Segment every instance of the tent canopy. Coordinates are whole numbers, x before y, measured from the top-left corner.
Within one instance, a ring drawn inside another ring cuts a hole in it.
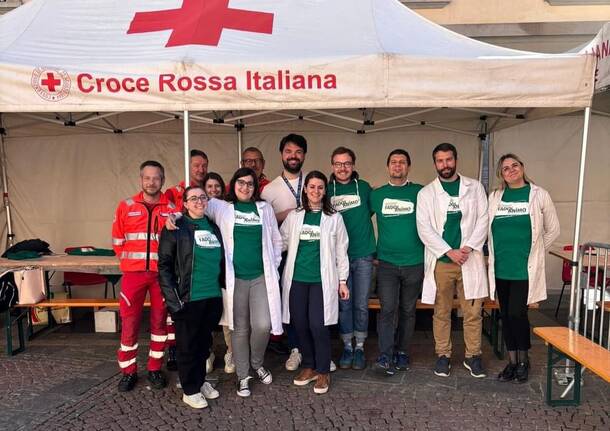
[[[0,18],[0,112],[69,112],[317,109],[403,107],[554,107],[581,108],[591,105],[595,56],[579,54],[544,55],[507,49],[468,39],[428,21],[394,0],[136,0],[127,2],[118,0],[34,0]]]

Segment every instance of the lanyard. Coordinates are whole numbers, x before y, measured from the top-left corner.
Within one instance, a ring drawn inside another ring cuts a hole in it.
[[[282,172],[281,176],[284,181],[288,187],[290,191],[294,197],[296,201],[296,206],[298,209],[301,205],[301,198],[302,182],[303,176],[302,171],[299,176],[299,180],[297,189],[296,193],[294,189],[287,178],[285,176],[283,172]]]
[[[359,195],[359,189],[358,180],[355,180],[356,189],[356,193],[358,197]],[[336,196],[337,195],[336,190],[336,180],[333,180],[334,196]]]

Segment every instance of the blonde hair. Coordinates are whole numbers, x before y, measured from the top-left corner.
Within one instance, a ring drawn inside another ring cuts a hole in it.
[[[498,161],[496,169],[496,176],[498,180],[498,185],[497,190],[504,190],[507,186],[506,182],[502,176],[502,166],[503,162],[507,159],[513,159],[519,163],[523,168],[524,172],[523,175],[525,183],[533,184],[533,181],[526,175],[524,162],[516,155],[512,153],[508,153],[501,156]]]

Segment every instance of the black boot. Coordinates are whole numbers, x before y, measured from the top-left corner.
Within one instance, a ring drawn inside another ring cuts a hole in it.
[[[524,383],[528,381],[529,367],[529,361],[528,354],[527,350],[524,351],[520,350],[518,356],[518,362],[517,367],[515,373],[515,383]]]
[[[176,353],[176,346],[170,346],[168,349],[168,354],[167,363],[166,367],[168,371],[177,371],[178,367],[177,368]]]
[[[514,380],[517,366],[518,365],[512,362],[509,362],[504,369],[498,376],[498,380],[502,382],[508,382]]]
[[[124,374],[119,382],[118,387],[118,391],[121,392],[127,392],[132,390],[135,386],[138,378],[136,373],[131,373],[133,374]]]
[[[148,374],[148,380],[150,384],[153,389],[162,389],[166,387],[167,383],[165,376],[161,371],[149,371]]]

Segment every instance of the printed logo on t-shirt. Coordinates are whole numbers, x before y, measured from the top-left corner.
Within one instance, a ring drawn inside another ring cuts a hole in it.
[[[459,213],[461,212],[459,202],[459,197],[457,196],[450,196],[447,211],[448,214],[454,214]]]
[[[320,241],[321,235],[320,226],[314,225],[303,224],[300,233],[299,239],[302,241]]]
[[[202,248],[218,248],[221,246],[219,241],[217,237],[212,232],[205,230],[196,230],[194,233],[194,237],[196,245]]]
[[[498,206],[495,217],[501,217],[499,218],[508,217],[512,217],[516,216],[529,215],[529,207],[528,202],[507,202],[501,201]]]
[[[415,207],[413,202],[388,198],[384,198],[382,206],[382,214],[387,217],[390,217],[404,215],[408,215],[414,213]]]
[[[259,216],[254,212],[242,212],[235,209],[235,224],[238,225],[253,226],[262,224]]]
[[[338,196],[331,196],[331,204],[335,210],[341,212],[346,211],[350,209],[358,207],[361,205],[361,201],[360,196],[356,195],[342,195]]]

